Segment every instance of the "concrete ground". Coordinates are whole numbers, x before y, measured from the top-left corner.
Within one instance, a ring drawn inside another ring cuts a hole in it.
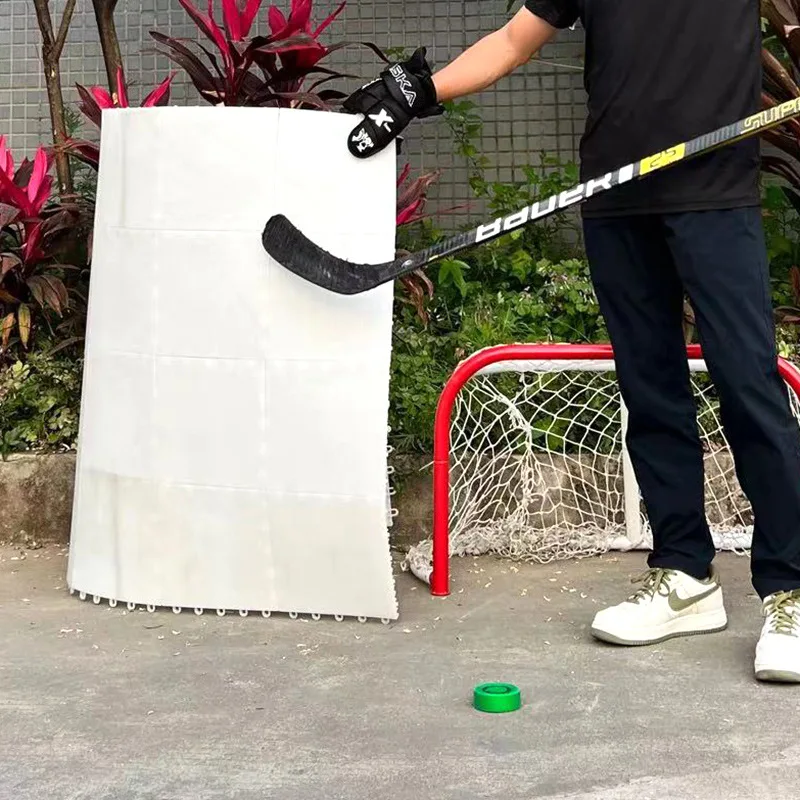
[[[453,596],[436,599],[408,573],[397,576],[402,619],[393,624],[181,615],[127,611],[81,601],[65,592],[66,552],[51,548],[23,552],[0,547],[0,799],[5,800],[210,800],[530,800],[536,798],[647,800],[736,800],[798,797],[800,792],[800,687],[762,686],[752,680],[752,651],[760,624],[758,605],[747,580],[748,560],[728,554],[718,559],[727,593],[730,627],[724,634],[675,640],[652,648],[620,649],[592,642],[586,631],[595,609],[628,593],[627,579],[643,565],[641,553],[546,566],[516,565],[488,558],[455,561]],[[485,715],[470,708],[472,686],[487,680],[513,681],[523,689],[523,710],[507,715]]]

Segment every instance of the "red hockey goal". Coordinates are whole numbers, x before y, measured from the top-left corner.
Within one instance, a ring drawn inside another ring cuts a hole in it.
[[[477,352],[458,366],[441,393],[436,416],[434,442],[434,514],[432,539],[409,551],[405,565],[430,584],[432,595],[450,594],[449,557],[492,552],[512,558],[542,562],[608,551],[650,546],[649,530],[624,442],[626,414],[616,385],[612,347],[605,345],[520,344],[493,347]],[[698,410],[698,421],[705,454],[707,513],[716,545],[722,549],[747,549],[752,531],[751,511],[738,483],[718,414],[718,403],[699,346],[688,346],[687,353]],[[780,371],[789,388],[793,412],[800,419],[800,370],[781,358]]]

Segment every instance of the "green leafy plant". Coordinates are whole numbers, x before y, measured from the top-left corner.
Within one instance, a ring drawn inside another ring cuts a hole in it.
[[[470,175],[470,182],[473,187],[483,179],[485,170],[489,165],[489,159],[479,151],[479,143],[483,128],[483,123],[475,103],[469,100],[444,102],[445,111],[444,120],[450,130],[454,145],[454,153],[464,159],[467,163]]]
[[[491,286],[473,278],[473,266],[468,260],[443,262],[434,280],[436,290],[429,304],[429,321],[424,327],[408,308],[399,307],[395,317],[391,396],[393,442],[400,451],[426,451],[430,448],[436,404],[447,377],[460,360],[479,349],[504,343],[561,341],[568,342],[607,341],[607,334],[594,295],[585,261],[578,258],[555,261],[541,258],[526,265],[524,278],[528,288],[520,288],[514,276],[506,287]],[[512,265],[500,262],[497,269],[511,273]]]
[[[430,217],[425,211],[430,187],[438,181],[440,174],[439,170],[423,173],[411,180],[411,165],[406,165],[397,182],[398,191],[396,224],[398,232],[398,257],[410,254],[401,242],[408,240],[413,248],[419,247],[419,237],[405,235],[409,229],[416,230],[419,225],[430,221]],[[413,307],[420,320],[425,324],[429,320],[427,305],[434,293],[434,287],[425,270],[419,269],[409,275],[401,277],[398,282],[400,289],[396,299]],[[439,209],[436,217],[441,217],[457,210],[460,206],[449,209]]]
[[[426,315],[421,319],[407,304],[398,304],[395,315],[391,394],[391,420],[393,444],[401,451],[429,451],[437,398],[449,374],[460,360],[479,349],[503,343],[560,341],[587,342],[608,340],[597,305],[581,243],[578,220],[566,214],[517,230],[465,253],[461,258],[445,258],[427,270],[433,288],[426,300]],[[542,154],[538,163],[520,171],[520,180],[508,183],[487,180],[488,163],[479,152],[480,121],[471,104],[449,109],[451,126],[461,154],[471,166],[472,184],[476,199],[498,215],[513,211],[542,197],[561,191],[577,182],[577,167]],[[409,251],[433,244],[445,235],[427,218],[406,233],[403,244]],[[549,429],[541,435],[557,436],[557,432]]]
[[[9,453],[23,451],[49,451],[74,449],[77,438],[81,383],[81,360],[63,355],[55,356],[32,352],[25,361],[16,360],[0,371],[0,454],[5,459]]]
[[[429,451],[432,443],[433,422],[439,394],[450,373],[461,360],[477,350],[504,343],[525,342],[580,342],[607,341],[607,335],[592,289],[585,260],[577,259],[558,261],[540,259],[529,265],[526,276],[529,288],[491,288],[471,279],[470,263],[444,262],[435,281],[436,290],[429,306],[430,320],[424,327],[409,310],[399,307],[395,317],[391,393],[391,421],[393,444],[401,451]],[[447,280],[440,276],[442,267],[447,269]]]

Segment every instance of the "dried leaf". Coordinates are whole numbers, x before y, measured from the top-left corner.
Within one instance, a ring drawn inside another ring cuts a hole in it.
[[[42,308],[49,307],[53,310],[62,317],[63,309],[68,303],[68,296],[66,288],[60,279],[51,275],[39,275],[31,277],[27,280],[27,284],[34,298]]]
[[[63,309],[69,308],[69,295],[66,287],[62,280],[54,276],[50,276],[51,285],[58,294]]]
[[[15,313],[11,312],[5,316],[0,324],[0,331],[2,346],[5,349],[8,345],[15,321]]]
[[[20,339],[23,345],[26,349],[30,338],[31,328],[31,316],[29,306],[23,302],[19,307],[17,312],[18,318],[18,326],[20,333]]]

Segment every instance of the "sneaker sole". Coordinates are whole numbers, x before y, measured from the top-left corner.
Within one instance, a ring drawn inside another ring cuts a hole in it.
[[[755,670],[755,676],[757,680],[765,682],[788,683],[800,683],[800,673],[790,671],[765,668]]]
[[[726,615],[715,612],[692,618],[679,618],[673,623],[693,623],[692,627],[682,628],[676,624],[673,629],[651,637],[643,638],[628,638],[593,626],[590,630],[592,635],[597,639],[612,644],[626,646],[643,646],[661,643],[670,639],[698,635],[709,634],[723,631],[727,629],[728,623]]]

